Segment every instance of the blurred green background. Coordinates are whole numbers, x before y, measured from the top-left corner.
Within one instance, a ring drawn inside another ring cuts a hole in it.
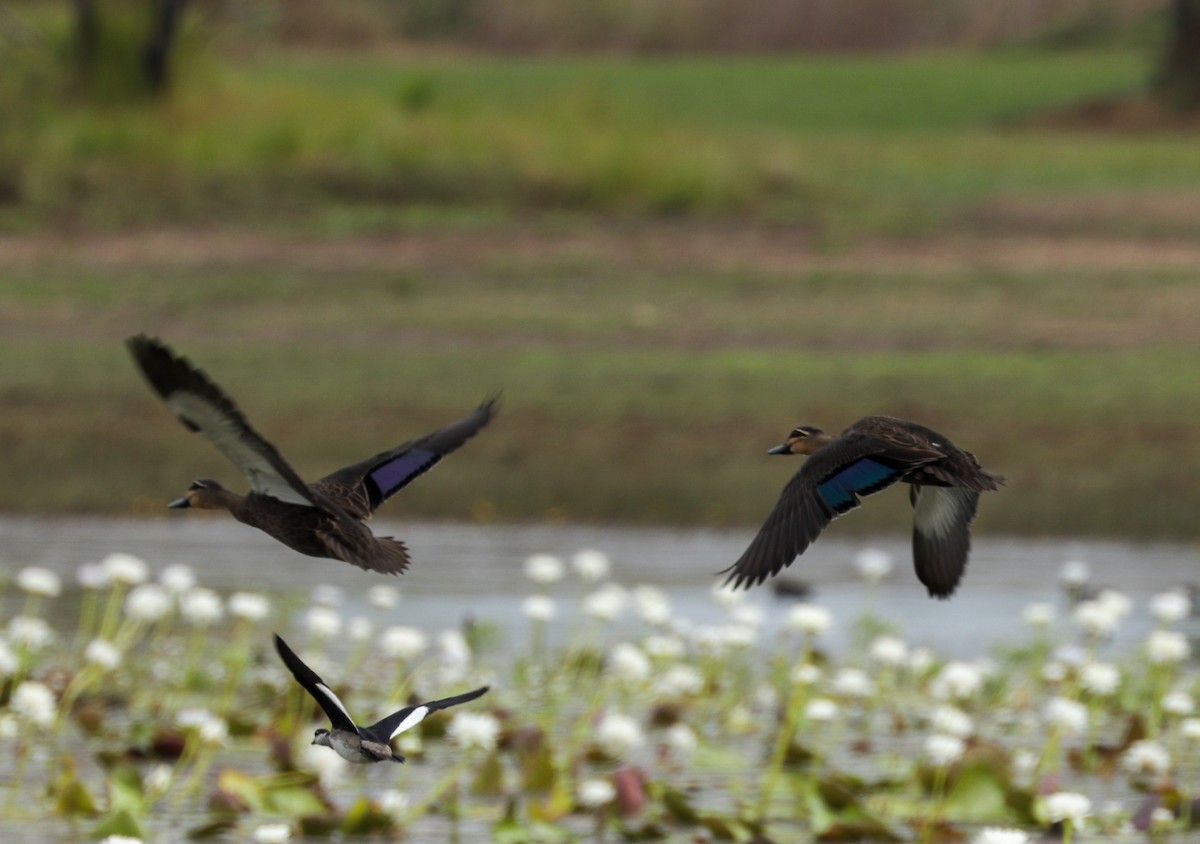
[[[120,342],[132,332],[156,333],[205,368],[306,477],[313,477],[455,418],[500,389],[504,412],[486,432],[384,513],[408,517],[755,525],[798,464],[763,455],[799,422],[837,429],[870,412],[908,416],[944,432],[1010,481],[983,509],[979,528],[996,533],[1195,539],[1200,457],[1200,156],[1186,75],[1171,75],[1172,13],[1189,3],[1094,0],[1039,2],[815,0],[542,0],[295,0],[186,3],[156,66],[151,56],[168,2],[8,0],[0,15],[0,432],[2,512],[155,514],[196,475],[241,481],[210,446],[185,432],[141,383]],[[843,531],[903,530],[906,496],[892,493],[838,526]]]

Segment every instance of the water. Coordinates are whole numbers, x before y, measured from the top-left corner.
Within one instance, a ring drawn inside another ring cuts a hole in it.
[[[497,623],[513,644],[520,644],[528,626],[519,607],[534,585],[523,576],[523,561],[533,553],[552,553],[567,559],[582,547],[603,550],[613,559],[613,579],[622,585],[653,584],[668,593],[674,612],[700,625],[723,617],[710,592],[718,572],[738,557],[752,536],[752,531],[547,525],[532,526],[373,522],[377,535],[395,534],[408,544],[413,561],[410,571],[393,580],[334,561],[297,555],[258,531],[226,518],[190,515],[152,520],[58,520],[0,518],[0,563],[14,570],[34,563],[59,572],[71,584],[78,565],[120,550],[145,558],[155,569],[178,562],[193,566],[201,584],[221,591],[306,592],[320,584],[334,584],[346,590],[346,615],[353,615],[369,585],[392,581],[404,595],[389,621],[436,631],[473,617]],[[975,657],[997,643],[1024,641],[1029,636],[1020,618],[1024,605],[1037,600],[1066,605],[1058,573],[1065,559],[1084,559],[1091,567],[1093,584],[1122,590],[1140,607],[1153,594],[1175,586],[1200,582],[1200,547],[1171,544],[977,538],[968,570],[955,596],[947,602],[930,600],[912,572],[907,537],[845,540],[825,535],[780,577],[812,585],[812,600],[829,608],[838,621],[825,644],[836,653],[848,645],[848,622],[867,608],[867,593],[851,561],[867,544],[892,553],[897,563],[893,575],[879,586],[874,599],[875,613],[898,626],[911,644],[928,644],[949,657]],[[763,586],[750,591],[750,600],[765,608],[767,632],[775,629],[791,604]],[[1123,624],[1111,647],[1118,653],[1143,639],[1151,622],[1144,611]],[[573,600],[582,590],[570,577],[550,590],[557,596]],[[556,623],[560,632],[571,620],[560,618]]]

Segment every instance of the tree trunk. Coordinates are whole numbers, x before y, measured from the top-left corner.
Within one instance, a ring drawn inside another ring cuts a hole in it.
[[[1166,47],[1153,87],[1162,96],[1175,107],[1191,109],[1200,107],[1200,0],[1171,0],[1169,16],[1169,30]]]
[[[152,31],[143,52],[143,73],[150,90],[157,95],[165,91],[170,80],[169,73],[169,62],[171,51],[174,46],[180,22],[187,0],[158,0],[158,14]]]

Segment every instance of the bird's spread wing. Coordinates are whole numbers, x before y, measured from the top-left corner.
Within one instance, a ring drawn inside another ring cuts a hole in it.
[[[914,510],[914,521],[912,538],[914,563],[918,578],[927,588],[931,596],[944,599],[953,593],[965,570],[970,546],[970,526],[977,511],[980,492],[959,487],[928,486],[913,484],[909,493]]]
[[[327,486],[341,490],[361,490],[360,496],[365,495],[358,507],[350,506],[356,517],[366,518],[387,499],[462,445],[486,425],[497,412],[496,399],[485,402],[465,417],[442,428],[404,444],[332,473],[313,484],[320,489]]]
[[[243,474],[256,492],[293,504],[318,506],[304,483],[271,444],[253,429],[231,399],[199,369],[155,338],[139,335],[127,339],[127,345],[146,380],[187,428],[201,434],[226,456]]]
[[[856,436],[837,440],[811,455],[785,488],[774,508],[747,549],[735,564],[725,571],[730,573],[726,581],[736,588],[758,584],[788,565],[811,544],[832,519],[861,505],[860,497],[878,492],[900,479],[911,467],[911,455],[906,461],[887,455],[887,445],[871,438]]]
[[[300,659],[277,633],[274,638],[276,648],[282,660],[300,684],[317,702],[330,720],[334,728],[359,733],[358,728],[336,694],[323,682],[319,676]]]
[[[486,686],[460,695],[408,707],[391,714],[365,729],[366,733],[385,743],[401,733],[419,724],[429,713],[464,703],[480,697],[490,689]]]

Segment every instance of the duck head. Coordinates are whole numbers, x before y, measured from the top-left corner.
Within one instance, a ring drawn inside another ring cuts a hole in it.
[[[331,747],[330,732],[328,729],[322,728],[317,728],[314,732],[314,737],[311,744]]]
[[[788,436],[784,443],[768,450],[767,454],[780,455],[796,454],[803,455],[810,454],[834,440],[833,436],[816,427],[806,425],[795,428]]]
[[[208,509],[218,509],[226,506],[225,500],[229,494],[227,490],[214,480],[204,479],[196,479],[189,486],[184,496],[168,504],[168,508],[179,509],[187,508]]]

